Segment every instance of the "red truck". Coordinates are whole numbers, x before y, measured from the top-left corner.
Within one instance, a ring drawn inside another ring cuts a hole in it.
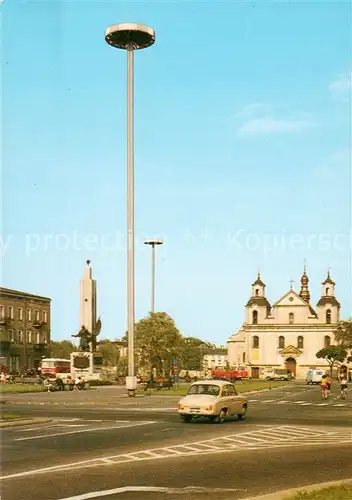
[[[224,369],[212,370],[212,377],[214,378],[225,379],[235,380],[247,378],[249,377],[249,371],[245,367],[240,366],[226,370]]]

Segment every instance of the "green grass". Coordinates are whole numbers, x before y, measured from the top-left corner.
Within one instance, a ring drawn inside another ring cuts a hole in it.
[[[331,487],[320,489],[315,490],[310,492],[301,492],[292,497],[287,498],[286,500],[352,500],[352,486],[342,486]]]
[[[235,384],[238,393],[244,393],[254,391],[259,391],[265,389],[270,389],[287,385],[289,382],[281,381],[273,381],[247,380],[249,381],[239,382]],[[171,390],[165,389],[158,390],[154,389],[145,391],[143,390],[138,390],[137,394],[153,395],[168,396],[184,396],[188,393],[189,384],[180,386],[175,386]]]
[[[15,384],[1,384],[0,387],[0,393],[24,393],[39,392],[43,392],[47,390],[44,386],[37,384],[23,384],[17,383]]]

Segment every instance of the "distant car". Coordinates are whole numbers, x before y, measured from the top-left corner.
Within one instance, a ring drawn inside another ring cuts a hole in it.
[[[193,419],[202,417],[206,417],[215,423],[223,423],[226,417],[231,416],[237,416],[239,420],[243,420],[247,414],[248,402],[246,398],[237,394],[234,384],[226,381],[218,380],[202,380],[194,383],[189,387],[188,394],[179,401],[178,406],[178,412],[181,418],[185,422],[189,422]]]
[[[321,381],[322,377],[326,372],[323,370],[311,369],[307,371],[306,378],[306,382],[308,385],[311,384],[319,384]]]
[[[292,380],[293,377],[291,372],[288,371],[284,369],[275,369],[272,371],[268,372],[264,372],[263,376],[261,378],[265,379],[266,380],[273,380],[271,381],[279,380],[283,380],[281,381],[288,380]]]

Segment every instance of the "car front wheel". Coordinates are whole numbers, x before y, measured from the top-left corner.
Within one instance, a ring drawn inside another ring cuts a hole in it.
[[[186,423],[190,423],[192,419],[192,416],[190,415],[183,415],[181,416],[181,420],[182,420]]]
[[[226,415],[226,411],[225,410],[221,410],[218,416],[213,417],[213,422],[217,424],[221,424],[224,423]]]
[[[247,408],[248,407],[244,406],[243,405],[241,413],[237,414],[238,420],[242,421],[243,420],[244,420],[246,416]]]

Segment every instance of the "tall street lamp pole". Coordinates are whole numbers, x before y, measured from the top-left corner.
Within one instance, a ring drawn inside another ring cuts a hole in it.
[[[144,244],[148,245],[152,247],[152,279],[151,298],[151,312],[154,313],[155,311],[155,247],[163,244],[163,240],[157,239],[148,239],[144,241]]]
[[[128,233],[127,250],[127,286],[128,340],[128,377],[126,377],[126,388],[130,396],[134,396],[137,385],[137,379],[135,374],[134,357],[134,335],[135,313],[135,283],[134,260],[134,112],[134,50],[139,50],[153,45],[155,41],[155,33],[153,29],[142,24],[130,23],[122,23],[108,27],[105,34],[105,39],[108,44],[116,48],[127,50],[127,227]]]

